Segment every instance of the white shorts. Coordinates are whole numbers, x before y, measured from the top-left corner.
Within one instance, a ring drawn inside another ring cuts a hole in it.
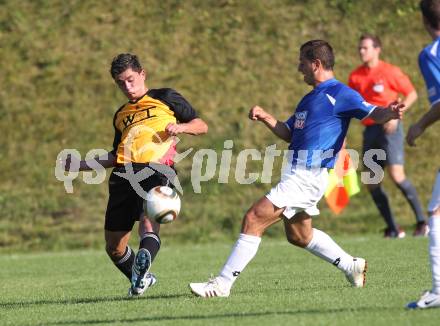
[[[285,207],[283,214],[286,217],[290,219],[296,214],[303,211],[311,216],[315,215],[319,215],[319,209],[317,208],[317,204],[324,194],[328,183],[328,173],[326,168],[314,168],[309,170],[304,168],[290,168],[290,167],[282,173],[281,180],[276,186],[272,188],[266,196],[276,207],[281,208]]]
[[[440,207],[440,170],[439,173],[437,175],[435,183],[433,189],[430,202],[429,201],[428,208],[428,212],[431,213],[433,212]]]

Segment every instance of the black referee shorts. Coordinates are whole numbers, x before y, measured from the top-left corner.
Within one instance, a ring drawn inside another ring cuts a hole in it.
[[[119,166],[114,168],[109,179],[109,198],[105,218],[105,230],[112,231],[131,231],[135,222],[139,220],[143,213],[143,200],[130,183],[130,181],[115,173],[126,173],[132,170],[124,166]],[[134,174],[137,173],[146,167],[151,175],[138,183],[146,193],[156,186],[166,186],[173,187],[170,181],[177,175],[173,167],[157,164],[136,164],[132,164]]]

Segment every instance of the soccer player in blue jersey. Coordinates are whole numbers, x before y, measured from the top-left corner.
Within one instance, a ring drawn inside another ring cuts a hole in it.
[[[343,143],[351,118],[363,119],[368,116],[380,124],[393,119],[401,119],[404,105],[395,103],[386,108],[374,107],[368,103],[356,92],[335,79],[333,73],[334,59],[333,50],[327,42],[320,40],[313,40],[301,45],[298,70],[304,75],[304,81],[314,88],[299,103],[294,114],[285,122],[279,121],[259,106],[252,107],[248,116],[251,120],[263,122],[275,135],[289,143],[290,154],[289,161],[279,183],[253,205],[244,216],[240,235],[219,275],[204,283],[190,283],[190,288],[193,293],[202,297],[228,297],[233,283],[256,254],[264,231],[273,224],[283,220],[287,239],[292,244],[305,249],[335,266],[344,272],[349,282],[356,287],[364,287],[367,264],[364,258],[353,258],[341,248],[325,233],[312,227],[312,216],[320,214],[316,205],[325,192],[328,177],[326,169],[334,167],[335,157]]]
[[[423,49],[419,56],[419,66],[425,81],[431,106],[430,110],[421,117],[418,122],[412,125],[408,131],[407,138],[408,145],[415,146],[415,139],[422,135],[425,130],[435,122],[440,120],[440,0],[422,0],[420,3],[420,8],[422,12],[424,25],[426,29],[434,41]],[[406,307],[414,309],[419,309],[435,307],[440,307],[440,170],[437,175],[428,209],[429,216],[429,253],[431,265],[432,277],[432,290],[424,292],[418,301],[409,303]]]

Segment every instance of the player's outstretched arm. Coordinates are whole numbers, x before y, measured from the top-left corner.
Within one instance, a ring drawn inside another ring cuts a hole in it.
[[[394,119],[398,119],[401,120],[403,116],[403,112],[405,111],[405,106],[403,103],[393,102],[386,108],[380,107],[376,107],[373,111],[368,117],[369,117],[375,121],[376,123],[381,124],[385,123],[390,120]]]
[[[405,106],[406,110],[408,110],[416,101],[418,97],[416,90],[412,90],[407,96],[406,95],[402,102]]]
[[[75,159],[73,156],[69,155],[68,156],[62,163],[62,166],[64,166],[64,170],[67,171],[75,172],[80,171],[88,171],[93,169],[90,166],[91,161],[89,160],[81,160],[76,163],[72,163]],[[105,168],[107,168],[114,167],[116,163],[116,158],[112,152],[108,152],[108,154],[101,157],[95,158],[95,161]]]
[[[179,123],[177,124],[171,123],[166,126],[165,130],[169,135],[174,136],[175,136],[181,133],[189,134],[194,135],[199,135],[204,134],[208,132],[208,126],[203,120],[199,118],[196,118],[186,123]]]
[[[427,112],[414,124],[410,126],[406,137],[407,143],[411,146],[415,146],[415,141],[427,128],[440,119],[440,102],[438,102]]]
[[[260,121],[264,123],[275,135],[287,142],[291,142],[291,132],[289,128],[282,122],[276,119],[262,108],[258,106],[254,106],[249,113],[249,118],[254,121]]]

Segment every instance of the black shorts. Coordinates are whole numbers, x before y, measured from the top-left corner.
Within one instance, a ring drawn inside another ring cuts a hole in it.
[[[363,154],[372,149],[381,149],[385,151],[386,156],[386,160],[378,160],[375,155],[372,157],[373,161],[382,167],[386,165],[404,165],[404,137],[402,123],[399,121],[397,129],[392,133],[386,134],[381,124],[376,124],[365,128],[363,135]]]
[[[143,198],[136,191],[127,179],[115,173],[127,173],[127,168],[123,166],[119,166],[114,168],[109,179],[109,198],[105,218],[105,230],[112,231],[131,231],[135,222],[143,215]],[[133,172],[136,173],[147,167],[154,170],[147,170],[152,174],[143,180],[139,182],[140,187],[146,192],[157,186],[161,186],[165,185],[173,187],[169,180],[173,178],[176,174],[174,168],[156,164],[133,164]],[[162,166],[158,170],[162,172],[157,172],[154,166]]]

